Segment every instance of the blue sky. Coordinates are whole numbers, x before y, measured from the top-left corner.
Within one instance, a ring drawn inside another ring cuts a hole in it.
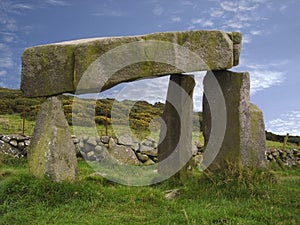
[[[251,101],[256,104],[263,110],[267,129],[276,133],[284,133],[288,132],[295,135],[300,135],[300,104],[299,97],[300,75],[300,46],[298,41],[300,34],[300,0],[230,0],[226,1],[210,0],[144,0],[19,0],[0,0],[0,87],[19,88],[21,64],[20,59],[24,48],[37,45],[68,40],[93,37],[136,35],[164,31],[214,29],[229,31],[239,31],[243,33],[243,42],[240,65],[231,70],[238,71],[249,71],[251,76]],[[115,88],[108,93],[104,93],[103,96],[112,95],[121,89],[118,98],[145,99],[152,102],[164,101],[168,77],[157,79],[140,81]],[[195,93],[195,108],[199,109],[201,105],[201,74],[197,77],[198,83]]]

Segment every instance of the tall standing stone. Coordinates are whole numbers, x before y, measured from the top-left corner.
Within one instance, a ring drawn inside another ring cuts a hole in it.
[[[161,127],[160,138],[160,143],[158,147],[158,159],[159,161],[158,172],[162,175],[170,176],[175,174],[182,168],[180,172],[176,174],[183,180],[186,175],[186,170],[185,166],[191,157],[192,155],[192,123],[193,101],[193,92],[195,84],[194,78],[191,76],[171,75],[168,89],[167,98],[163,114],[163,119],[166,125]]]
[[[77,173],[77,163],[75,147],[73,143],[66,119],[64,114],[62,105],[60,101],[57,97],[50,97],[43,103],[40,111],[37,117],[33,136],[28,154],[29,172],[33,175],[39,177],[47,176],[54,181],[74,181]]]
[[[241,164],[246,165],[250,156],[251,141],[250,116],[250,79],[248,73],[237,73],[229,71],[210,71],[206,76],[204,80],[203,116],[205,144],[207,148],[209,140],[212,148],[206,149],[203,160],[204,167],[211,171],[223,170],[230,166],[235,166]],[[225,129],[223,137],[210,136],[211,132],[212,126],[218,126],[217,122],[226,124],[221,129]],[[220,148],[214,146],[218,146],[215,142],[223,139]],[[215,151],[214,158],[208,158],[212,155],[210,151]],[[224,111],[222,119],[220,116],[220,112]],[[214,78],[215,76],[216,83],[211,82]],[[222,105],[222,97],[224,100],[225,105]],[[219,120],[214,120],[217,116]],[[222,94],[215,95],[218,92]],[[221,106],[226,108],[217,108]]]
[[[266,167],[267,163],[266,155],[266,137],[264,121],[263,117],[263,113],[256,105],[252,104],[250,104],[251,124],[251,138],[252,142],[251,151],[251,155],[248,162],[246,163],[250,166],[261,167]]]

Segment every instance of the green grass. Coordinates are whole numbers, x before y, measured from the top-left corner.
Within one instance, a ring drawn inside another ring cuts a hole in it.
[[[6,114],[8,115],[0,115],[0,134],[11,134],[22,133],[22,129],[23,119],[17,114],[10,114],[12,115]],[[148,131],[150,130],[137,130],[131,129],[130,131],[134,136],[136,138],[140,141],[144,140],[146,137],[154,139],[158,142],[159,140],[159,129]],[[108,125],[108,135],[113,136],[117,136],[121,134],[128,133],[128,127],[121,125],[115,125],[113,127]],[[25,135],[32,136],[34,129],[35,121],[25,120]],[[94,135],[94,127],[77,127],[76,129],[77,133],[81,134],[90,135]],[[199,140],[203,145],[204,139],[201,133],[197,132],[193,132],[193,142]],[[100,136],[106,135],[105,125],[96,125],[96,130]],[[74,127],[70,126],[71,133],[74,133]]]
[[[6,134],[21,134],[23,131],[23,120],[20,115],[16,114],[8,114],[4,115],[0,115],[0,135],[1,133]],[[33,121],[25,120],[25,135],[31,136],[33,134],[34,126],[35,122]]]
[[[270,148],[274,148],[283,149],[284,144],[279,142],[271,141],[267,140],[266,144],[268,149]],[[290,143],[288,142],[285,147],[287,149],[300,149],[300,146],[295,145],[297,144]]]
[[[118,185],[99,177],[89,176],[94,172],[84,160],[79,160],[79,173],[78,180],[73,183],[56,183],[46,179],[37,179],[27,174],[27,165],[26,160],[11,159],[0,154],[0,224],[89,224],[129,224],[133,225],[146,224],[152,225],[161,224],[188,224],[192,225],[205,224],[291,224],[299,224],[300,202],[300,168],[296,168],[272,173],[266,171],[233,169],[227,173],[207,177],[198,175],[194,175],[188,182],[182,185],[172,179],[158,185],[142,187],[133,187]],[[180,189],[178,197],[173,200],[165,200],[164,191],[174,188]]]

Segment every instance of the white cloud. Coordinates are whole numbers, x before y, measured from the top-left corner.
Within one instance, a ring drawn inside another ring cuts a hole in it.
[[[3,76],[5,76],[7,73],[7,71],[3,70],[1,70],[0,73],[0,77]]]
[[[163,6],[158,5],[157,4],[153,10],[152,9],[153,14],[157,16],[161,16],[163,14],[164,10],[162,7]]]
[[[204,21],[203,20],[198,18],[195,18],[191,20],[191,23],[194,24],[200,24]]]
[[[121,17],[126,15],[126,12],[122,11],[114,10],[104,10],[104,11],[93,13],[94,16],[101,16],[116,17]]]
[[[12,68],[14,64],[14,63],[12,58],[13,54],[10,48],[6,44],[0,43],[0,68]]]
[[[255,19],[249,15],[248,15],[244,13],[239,13],[235,15],[235,19],[241,22],[249,22],[255,20],[257,19]]]
[[[281,84],[285,79],[285,73],[280,71],[264,70],[252,70],[254,71],[249,71],[251,75],[251,94],[254,94],[259,91]]]
[[[224,15],[224,12],[220,10],[213,10],[210,15],[212,17],[220,17]]]
[[[189,1],[185,0],[187,1],[183,1],[179,2],[182,4],[180,5],[187,6],[192,6],[195,4],[193,2]]]
[[[258,4],[254,4],[250,1],[240,0],[242,1],[222,1],[220,4],[221,8],[225,11],[234,12],[241,12],[252,11],[258,8]]]
[[[296,110],[284,114],[279,117],[279,118],[272,120],[268,121],[266,124],[266,129],[271,132],[279,134],[284,135],[288,133],[291,135],[295,135],[300,136],[300,110]]]
[[[128,83],[124,83],[116,86],[104,92],[100,93],[98,97],[103,98],[114,98],[120,101],[127,100],[134,100],[132,101],[145,100],[152,104],[159,102],[165,103],[166,98],[167,94],[170,76],[161,77],[150,79],[144,79]],[[188,75],[194,75],[196,84],[194,91],[194,111],[201,111],[202,109],[203,84],[203,79],[206,73],[207,72],[200,72],[188,73]]]
[[[252,39],[250,35],[249,34],[245,34],[244,36],[243,34],[242,41],[244,44],[248,44],[251,43]]]
[[[282,13],[284,11],[289,7],[286,5],[282,5],[279,9]]]
[[[195,18],[191,20],[191,23],[194,25],[198,25],[198,24],[203,26],[204,27],[210,27],[214,25],[214,22],[211,20],[206,20],[199,18]]]
[[[247,71],[250,73],[251,85],[251,94],[253,95],[260,91],[279,85],[285,81],[286,77],[286,72],[283,72],[283,67],[289,63],[288,61],[283,61],[279,63],[276,62],[272,63],[260,64],[249,62],[248,62],[243,58],[241,58],[240,61],[243,66],[243,70]]]
[[[172,22],[180,22],[181,20],[181,18],[179,17],[174,17],[170,20],[172,20]]]
[[[12,68],[14,64],[12,58],[10,57],[4,57],[0,56],[0,67],[5,68]]]
[[[30,10],[34,9],[36,8],[32,5],[30,4],[18,3],[20,4],[16,4],[12,6],[12,7],[16,9],[20,9],[23,10],[21,9]]]
[[[14,32],[18,30],[17,23],[15,19],[5,16],[0,16],[2,27],[1,31]]]
[[[61,0],[45,0],[45,3],[53,5],[57,5],[64,6],[70,5],[70,2],[65,1]]]
[[[204,21],[202,25],[205,27],[212,27],[214,24],[215,23],[210,20],[206,20],[208,21]]]
[[[258,30],[254,30],[250,31],[251,34],[255,36],[258,36],[262,34],[262,32]]]
[[[240,29],[245,28],[250,26],[250,24],[236,19],[230,19],[232,20],[228,20],[225,24],[225,28],[226,27],[237,29]]]
[[[15,40],[13,36],[6,35],[8,36],[3,36],[3,38],[2,38],[4,42],[9,43],[15,42],[13,41]]]
[[[189,25],[187,29],[190,30],[192,30],[196,28],[196,26],[194,25]]]
[[[237,10],[238,3],[236,2],[226,1],[222,1],[220,4],[221,8],[225,11],[236,12]]]
[[[128,99],[129,100],[145,100],[153,104],[156,102],[165,102],[167,91],[168,86],[169,76],[165,76],[165,77],[156,78],[152,79],[145,79],[123,84],[119,86],[117,86],[111,89],[106,92],[101,93],[100,95],[102,98],[107,97],[115,98],[120,101]]]

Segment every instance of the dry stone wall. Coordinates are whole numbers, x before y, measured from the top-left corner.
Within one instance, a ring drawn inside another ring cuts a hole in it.
[[[18,158],[22,158],[27,156],[27,149],[30,144],[30,139],[32,139],[28,136],[21,135],[17,134],[13,135],[8,135],[0,134],[0,152]]]

